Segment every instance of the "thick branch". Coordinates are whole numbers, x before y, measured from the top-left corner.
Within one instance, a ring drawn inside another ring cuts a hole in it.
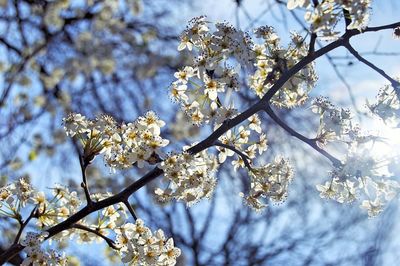
[[[294,75],[302,69],[308,64],[312,62],[316,59],[337,48],[343,46],[354,36],[362,34],[362,32],[355,30],[349,30],[344,34],[337,40],[311,54],[308,55],[301,60],[295,65],[282,75],[264,96],[261,100],[265,103],[269,102],[270,100],[283,85]],[[400,26],[400,21],[395,23],[389,24],[377,27],[367,27],[363,32],[375,32],[383,30],[392,29]]]

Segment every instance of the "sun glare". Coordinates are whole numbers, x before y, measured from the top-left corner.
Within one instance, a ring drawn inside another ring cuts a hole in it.
[[[400,128],[396,128],[390,127],[382,122],[375,120],[373,124],[373,130],[378,137],[376,141],[373,144],[371,151],[371,155],[377,160],[382,172],[385,168],[387,172],[382,174],[396,176],[400,171],[399,158],[400,160]]]

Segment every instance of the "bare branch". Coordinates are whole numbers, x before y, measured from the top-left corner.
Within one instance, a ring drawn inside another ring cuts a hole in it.
[[[394,89],[399,99],[400,99],[400,82],[397,81],[388,75],[381,69],[379,68],[369,61],[361,56],[351,45],[348,41],[346,44],[345,42],[345,46],[352,55],[358,59],[358,60],[377,72],[378,73],[390,82]]]

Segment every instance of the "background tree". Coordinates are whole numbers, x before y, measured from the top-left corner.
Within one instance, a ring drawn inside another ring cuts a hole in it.
[[[112,2],[64,3],[40,1],[8,1],[3,10],[2,21],[5,32],[1,39],[6,56],[2,96],[2,129],[3,174],[11,181],[25,172],[37,175],[34,166],[50,158],[36,156],[46,153],[52,155],[50,169],[62,167],[70,172],[78,160],[72,154],[76,152],[82,155],[82,150],[78,143],[60,146],[66,139],[63,132],[59,132],[61,119],[71,112],[79,112],[91,117],[99,113],[111,114],[118,122],[131,121],[149,109],[157,110],[160,118],[168,123],[168,130],[161,132],[164,138],[178,140],[170,143],[171,150],[180,151],[183,139],[199,140],[207,136],[210,129],[191,126],[181,115],[170,114],[171,104],[159,104],[160,91],[165,91],[175,71],[192,62],[185,60],[189,54],[176,58],[176,35],[181,30],[168,24],[166,6],[151,1],[142,3],[144,13],[135,16],[128,12],[131,6],[136,13],[139,2],[125,2],[119,5]],[[321,183],[321,168],[309,169],[316,159],[312,158],[308,164],[304,158],[303,147],[310,154],[309,149],[300,145],[298,141],[282,141],[282,131],[278,132],[277,125],[304,141],[317,150],[323,153],[320,145],[287,128],[291,123],[304,130],[309,126],[313,133],[319,125],[314,114],[314,125],[306,123],[310,116],[309,112],[295,112],[285,109],[276,117],[270,108],[261,116],[262,124],[268,135],[269,149],[263,156],[264,162],[271,161],[276,153],[287,151],[295,162],[299,172],[291,190],[298,195],[292,195],[284,206],[268,208],[263,214],[255,214],[241,204],[240,199],[232,193],[249,190],[249,177],[246,171],[233,173],[230,163],[225,163],[218,173],[219,187],[209,204],[203,202],[188,209],[184,204],[174,203],[169,207],[157,208],[150,199],[156,184],[149,183],[148,193],[136,193],[130,198],[135,210],[150,228],[164,228],[167,235],[174,237],[176,246],[182,248],[187,264],[204,265],[263,265],[267,261],[278,263],[293,260],[293,264],[359,262],[366,260],[372,264],[382,254],[376,242],[390,232],[390,226],[364,234],[360,234],[360,239],[354,239],[352,228],[356,223],[366,224],[365,219],[356,209],[354,215],[348,215],[349,211],[335,206],[331,208],[318,208],[315,198],[311,196],[315,182]],[[115,194],[130,183],[135,190],[161,172],[156,169],[139,181],[132,183],[144,171],[140,169],[109,175],[107,169],[91,166],[86,171],[91,192],[111,191]],[[249,106],[258,106],[254,92],[245,88],[249,86],[244,75],[244,80],[238,79],[241,89],[238,94],[239,110],[244,110]],[[339,253],[335,246],[347,246],[348,255],[335,258],[331,253]],[[72,178],[70,185],[82,196],[79,178]],[[242,120],[235,117],[231,123],[219,130],[215,136]],[[65,184],[65,178],[78,175],[73,174],[66,176],[57,171],[56,175],[64,176],[59,181]],[[203,143],[192,150],[196,152],[212,143]],[[324,54],[327,50],[317,50],[311,59]],[[336,60],[344,59],[327,57],[336,70]],[[12,221],[3,224],[4,230],[16,224]],[[348,38],[359,33],[354,30],[348,30]],[[283,77],[289,78],[291,73],[281,69]],[[318,40],[311,34],[310,47]],[[226,212],[227,202],[231,203],[232,211]],[[16,231],[9,231],[10,238],[14,239]],[[288,217],[292,217],[289,225],[283,226]],[[10,242],[5,235],[4,242],[6,248]],[[238,1],[238,13],[244,6]],[[319,241],[331,248],[323,249]],[[333,223],[324,224],[320,221],[325,219]],[[285,7],[286,3],[276,1],[278,5]],[[347,244],[348,239],[354,240],[355,244]],[[319,176],[313,181],[308,178],[315,175]],[[38,179],[38,184],[50,185]],[[345,42],[336,42],[341,47]],[[111,258],[115,258],[115,253],[110,253]],[[393,29],[397,24],[386,27]],[[308,29],[308,24],[300,25]],[[394,221],[388,218],[381,221]],[[387,216],[395,214],[388,211]],[[174,120],[176,125],[169,124]]]

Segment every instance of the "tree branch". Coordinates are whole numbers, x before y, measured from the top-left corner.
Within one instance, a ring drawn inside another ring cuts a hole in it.
[[[127,208],[135,221],[138,219],[138,218],[135,211],[130,204],[128,200],[127,200],[123,202],[124,204]]]
[[[309,46],[308,55],[312,55],[315,51],[315,45],[317,37],[317,34],[315,33],[311,33],[310,41]]]
[[[37,208],[35,206],[28,217],[25,221],[24,223],[21,218],[20,220],[19,218],[20,228],[14,240],[13,244],[17,244],[18,243],[22,233],[24,229],[29,222],[34,216]]]
[[[82,176],[82,180],[81,187],[83,188],[85,195],[88,206],[93,204],[93,201],[91,199],[88,186],[86,175],[86,169],[89,164],[83,157],[84,156],[79,155],[79,159],[81,170]]]
[[[304,136],[293,129],[283,121],[276,115],[272,109],[269,104],[264,107],[264,111],[281,127],[287,132],[291,135],[301,140],[317,151],[322,155],[329,159],[334,166],[339,166],[341,165],[341,161],[322,149],[317,145],[316,140],[310,139]]]
[[[78,229],[92,233],[100,237],[105,240],[108,245],[112,248],[116,250],[119,250],[119,248],[112,239],[109,238],[103,235],[97,230],[92,229],[86,226],[79,224],[75,224],[71,227],[74,228]]]
[[[16,47],[10,43],[5,39],[1,37],[0,38],[0,43],[4,44],[8,49],[12,50],[20,56],[21,56],[21,51]]]
[[[295,65],[283,74],[263,97],[261,101],[267,104],[270,100],[283,85],[294,75],[308,64],[312,62],[316,59],[337,48],[343,46],[349,42],[350,38],[362,34],[362,32],[355,30],[348,30],[337,40],[318,50],[314,53],[308,55],[301,60]],[[375,32],[383,30],[392,29],[400,26],[400,22],[399,22],[376,27],[367,27],[363,32]],[[265,83],[268,81],[266,79]]]
[[[252,168],[249,161],[250,158],[245,154],[239,150],[234,147],[230,145],[225,144],[219,141],[215,141],[214,144],[216,146],[218,146],[231,150],[240,156],[244,162],[245,166],[249,169],[247,170],[251,170]]]
[[[310,140],[294,131],[279,119],[272,111],[269,105],[269,101],[280,88],[295,74],[308,64],[312,62],[319,57],[343,45],[352,37],[360,34],[359,30],[349,30],[338,40],[320,49],[314,53],[305,57],[294,66],[286,72],[282,76],[263,97],[261,100],[240,114],[233,118],[227,120],[208,137],[188,150],[189,154],[196,154],[213,145],[216,140],[228,130],[234,127],[244,121],[252,115],[262,110],[266,111],[271,114],[275,121],[287,131],[291,133],[296,137],[302,140],[325,156],[334,164],[339,161],[327,153]],[[47,239],[67,229],[73,228],[74,224],[88,215],[111,205],[127,201],[132,194],[162,174],[163,170],[156,167],[138,180],[117,194],[100,201],[86,206],[76,213],[64,221],[48,229],[49,235]],[[23,250],[23,246],[19,244],[13,244],[11,247],[0,255],[0,264],[5,263]],[[369,32],[395,28],[400,26],[400,22],[377,27],[367,28],[363,31]]]
[[[342,9],[343,15],[344,15],[345,25],[346,26],[345,28],[346,32],[349,25],[350,25],[352,21],[350,15],[349,11],[345,9]]]
[[[396,93],[398,98],[400,99],[400,82],[392,78],[388,75],[381,69],[379,68],[369,61],[361,56],[351,45],[348,41],[344,46],[345,46],[350,53],[361,62],[363,63],[378,73],[390,82],[394,89]]]

